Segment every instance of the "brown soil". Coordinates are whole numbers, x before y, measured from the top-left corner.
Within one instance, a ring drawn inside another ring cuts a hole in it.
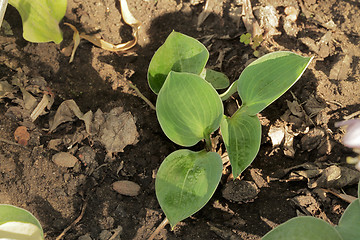
[[[65,234],[64,239],[76,239],[88,233],[92,239],[100,239],[100,232],[122,226],[121,239],[146,239],[162,220],[164,216],[156,199],[153,176],[164,158],[173,151],[180,148],[165,137],[157,121],[155,112],[144,103],[125,82],[130,80],[150,101],[155,102],[156,98],[148,86],[146,78],[147,68],[153,54],[173,29],[198,39],[208,47],[210,54],[209,67],[215,67],[219,54],[226,53],[220,69],[233,81],[237,79],[253,52],[251,48],[239,42],[239,36],[247,31],[241,22],[239,28],[229,15],[235,1],[223,1],[197,30],[196,24],[198,15],[204,6],[204,1],[144,0],[129,1],[130,12],[142,23],[138,46],[125,54],[117,54],[105,51],[84,41],[80,44],[73,63],[69,64],[69,57],[62,54],[60,50],[71,42],[72,31],[61,22],[65,40],[59,45],[52,43],[35,44],[23,41],[20,17],[14,8],[8,7],[5,19],[11,26],[14,35],[0,35],[0,80],[10,81],[19,72],[29,79],[40,76],[44,78],[55,95],[55,103],[49,114],[41,116],[29,130],[31,138],[26,149],[0,141],[0,203],[12,204],[29,210],[41,221],[47,239],[54,239],[79,216],[85,202],[87,207],[81,220]],[[256,198],[246,202],[238,203],[227,200],[222,196],[223,181],[209,203],[195,215],[181,222],[172,231],[168,225],[155,239],[259,239],[276,225],[296,216],[299,209],[291,199],[299,195],[309,193],[317,200],[319,207],[312,215],[323,218],[335,225],[348,204],[330,194],[325,200],[321,199],[308,187],[306,181],[287,181],[287,177],[279,179],[273,174],[278,170],[309,162],[345,165],[345,157],[353,153],[341,145],[342,132],[333,124],[360,109],[360,52],[358,43],[360,38],[360,3],[355,0],[338,1],[334,0],[291,1],[263,0],[258,3],[252,1],[253,6],[272,4],[280,15],[284,17],[284,8],[290,4],[300,6],[300,13],[296,23],[299,29],[296,37],[289,36],[282,28],[283,20],[278,28],[280,34],[264,41],[260,51],[288,50],[307,56],[315,56],[309,68],[291,90],[302,105],[314,96],[323,106],[321,111],[312,117],[314,124],[309,128],[320,127],[325,129],[332,146],[331,150],[322,154],[318,148],[308,152],[301,149],[300,140],[306,133],[294,137],[295,156],[291,158],[284,155],[282,148],[273,149],[268,133],[269,127],[277,121],[288,109],[286,100],[293,101],[292,93],[288,92],[261,113],[263,125],[263,139],[260,152],[252,164],[241,176],[246,180],[254,180],[252,173],[256,171],[262,173],[262,178],[270,180],[267,187],[263,186]],[[83,123],[79,121],[62,124],[55,132],[50,134],[46,131],[49,120],[61,102],[73,98],[83,112],[100,108],[105,112],[119,105],[134,115],[140,136],[138,143],[115,155],[115,161],[105,161],[106,150],[99,144],[83,140],[75,147],[90,146],[96,153],[96,159],[100,167],[92,174],[88,174],[84,165],[78,169],[59,167],[50,160],[56,151],[47,148],[49,140],[73,134],[77,129],[84,129]],[[131,39],[131,28],[122,22],[118,1],[102,0],[69,0],[67,13],[63,22],[70,22],[81,30],[90,33],[95,33],[112,43],[124,42]],[[13,133],[23,120],[5,112],[17,103],[5,98],[0,105],[0,138],[14,142]],[[140,194],[134,197],[123,196],[112,190],[111,184],[118,180],[131,180],[141,186]],[[326,46],[315,47],[326,32],[331,32],[331,37]],[[226,101],[226,109],[230,112],[238,98]],[[336,65],[347,55],[349,61],[336,69]],[[353,194],[356,186],[349,186],[345,190]],[[331,19],[335,24],[334,28],[326,25]]]

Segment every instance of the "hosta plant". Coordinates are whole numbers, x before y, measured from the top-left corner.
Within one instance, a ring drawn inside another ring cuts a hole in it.
[[[238,79],[229,87],[229,81],[224,74],[205,68],[209,55],[205,46],[195,39],[177,32],[172,32],[161,47],[155,53],[150,63],[148,71],[148,82],[150,87],[158,96],[156,103],[156,114],[161,127],[167,137],[178,145],[185,147],[191,147],[204,139],[206,145],[205,149],[197,152],[185,149],[178,150],[168,155],[159,168],[156,178],[155,186],[157,199],[172,227],[177,223],[195,213],[207,203],[217,188],[222,174],[222,161],[220,155],[211,151],[211,134],[220,127],[220,131],[232,166],[232,172],[235,178],[248,167],[258,153],[261,140],[261,126],[257,114],[278,98],[298,80],[310,62],[311,58],[300,56],[291,52],[276,52],[268,54],[256,60],[246,67]],[[231,116],[225,116],[222,102],[237,91],[242,101],[241,107]],[[222,94],[218,94],[216,88],[229,88]]]
[[[23,36],[25,40],[32,42],[47,42],[52,41],[59,44],[62,40],[62,34],[60,29],[58,25],[60,20],[64,17],[66,11],[67,5],[67,0],[9,0],[9,4],[16,8],[21,16],[22,20],[23,28]]]
[[[42,228],[38,220],[29,212],[24,209],[16,207],[12,205],[0,204],[0,239],[23,240],[27,239],[32,240],[43,240],[44,236]]]

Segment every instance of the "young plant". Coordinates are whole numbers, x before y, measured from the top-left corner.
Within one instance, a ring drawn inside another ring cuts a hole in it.
[[[45,0],[9,0],[9,4],[16,8],[20,14],[22,19],[23,29],[23,36],[25,40],[32,42],[46,42],[53,41],[58,44],[62,41],[62,34],[60,29],[58,25],[60,20],[64,17],[66,10],[67,4],[67,0],[51,0],[53,1]],[[4,8],[7,6],[4,4],[0,8]]]
[[[4,204],[0,204],[0,239],[6,239],[19,240],[24,239],[39,240],[43,240],[44,236],[42,228],[38,220],[29,212],[21,208],[16,207],[11,205]]]
[[[360,193],[360,183],[358,189],[358,198],[349,205],[340,219],[338,226],[332,226],[323,220],[313,217],[308,216],[298,217],[291,219],[275,228],[266,234],[262,239],[265,240],[305,240],[309,239],[316,240],[351,240],[360,239],[360,233],[359,229],[360,219],[360,203],[359,199]]]
[[[221,132],[229,157],[234,178],[238,176],[251,164],[258,152],[261,140],[261,123],[256,115],[279,97],[298,80],[312,59],[300,56],[290,52],[276,52],[268,54],[258,59],[245,68],[238,80],[233,83],[223,94],[218,94],[214,87],[226,88],[230,83],[225,75],[212,70],[204,70],[209,54],[205,46],[195,39],[177,32],[172,32],[154,55],[150,63],[148,71],[148,82],[150,87],[158,96],[156,103],[156,114],[161,127],[168,138],[180,146],[190,147],[205,139],[206,149],[198,152],[184,149],[175,151],[165,158],[158,171],[155,184],[156,195],[160,205],[172,227],[182,220],[197,212],[209,201],[218,186],[222,173],[223,166],[220,155],[212,151],[210,135],[220,127]],[[225,116],[222,102],[237,91],[242,101],[242,106],[231,116]]]

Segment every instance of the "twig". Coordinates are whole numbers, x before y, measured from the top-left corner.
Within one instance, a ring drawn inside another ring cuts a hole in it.
[[[114,231],[113,235],[107,240],[114,240],[121,232],[123,230],[122,227],[119,227]]]
[[[0,142],[1,142],[13,145],[18,146],[28,151],[32,151],[30,149],[22,145],[12,141],[7,140],[3,138],[0,138]]]
[[[151,102],[151,101],[144,96],[137,87],[128,81],[125,82],[129,85],[128,86],[135,90],[136,94],[141,98],[149,105],[151,109],[156,110],[156,108]]]
[[[89,198],[86,198],[80,214],[78,218],[76,218],[74,222],[70,224],[67,228],[65,228],[61,234],[55,239],[58,240],[62,239],[63,236],[73,227],[81,220],[84,214],[88,203],[87,200]]]
[[[149,240],[153,240],[156,235],[166,226],[169,222],[167,218],[165,218],[156,229],[148,239]]]
[[[345,120],[348,120],[357,116],[360,115],[360,111],[356,111],[358,112],[355,112],[349,115],[344,117]]]

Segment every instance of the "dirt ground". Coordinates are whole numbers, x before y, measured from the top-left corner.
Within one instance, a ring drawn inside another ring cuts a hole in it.
[[[234,82],[246,65],[253,57],[253,49],[240,42],[240,37],[246,30],[239,14],[241,7],[237,1],[220,0],[210,9],[211,13],[201,25],[197,26],[198,17],[205,5],[202,0],[128,0],[130,10],[141,23],[138,45],[126,53],[113,53],[100,49],[85,41],[81,42],[73,63],[60,51],[71,43],[72,31],[62,23],[69,22],[83,32],[95,34],[114,44],[131,40],[131,28],[122,21],[118,0],[69,0],[67,12],[60,26],[64,33],[64,41],[59,45],[52,43],[28,43],[22,37],[21,18],[14,8],[8,7],[5,18],[11,29],[10,33],[0,32],[0,80],[12,83],[15,78],[39,91],[28,89],[39,102],[46,90],[56,97],[48,114],[40,116],[34,123],[28,120],[29,114],[24,111],[23,97],[19,90],[0,100],[0,203],[12,204],[29,210],[41,221],[47,239],[54,239],[80,216],[80,220],[68,230],[62,239],[109,239],[119,229],[117,239],[146,239],[165,217],[156,199],[154,186],[156,171],[165,157],[180,147],[169,141],[160,128],[154,111],[125,83],[130,80],[154,104],[157,96],[148,87],[146,75],[151,57],[173,29],[204,42],[210,53],[208,67],[220,70]],[[352,151],[341,144],[344,130],[334,127],[335,123],[360,110],[360,2],[355,0],[261,0],[251,1],[255,11],[267,6],[274,6],[280,20],[276,35],[266,37],[258,49],[262,54],[273,51],[286,50],[315,58],[301,78],[286,94],[259,114],[264,130],[259,154],[251,165],[241,176],[242,181],[254,182],[259,190],[258,195],[239,199],[236,195],[245,193],[234,191],[230,197],[222,191],[231,184],[225,175],[210,202],[196,214],[178,224],[172,231],[167,225],[155,239],[259,239],[272,228],[297,215],[313,215],[336,225],[347,204],[344,200],[325,192],[320,188],[331,188],[355,196],[358,176],[355,171],[349,173],[352,180],[336,186],[320,184],[316,177],[302,174],[300,170],[316,170],[321,172],[331,166],[354,168],[346,164],[345,157],[353,155]],[[65,122],[49,133],[49,124],[60,104],[72,98],[83,113],[100,109],[105,113],[116,107],[121,107],[135,118],[139,141],[110,156],[103,145],[87,136],[74,140],[76,133],[84,132],[85,126],[81,120]],[[81,150],[85,145],[94,156],[91,164],[83,162],[75,167],[61,167],[51,160],[57,152],[69,152],[81,160]],[[141,190],[137,196],[126,196],[113,191],[112,183],[119,180],[129,180],[139,185]],[[20,126],[26,126],[31,136],[25,148],[14,144],[14,132]],[[284,130],[291,141],[273,147],[270,129],[277,126]],[[286,29],[285,9],[289,5],[300,11],[292,29]],[[226,112],[230,115],[240,99],[236,96],[225,103]],[[57,139],[59,144],[55,147],[49,141]],[[41,89],[38,82],[45,84]]]

